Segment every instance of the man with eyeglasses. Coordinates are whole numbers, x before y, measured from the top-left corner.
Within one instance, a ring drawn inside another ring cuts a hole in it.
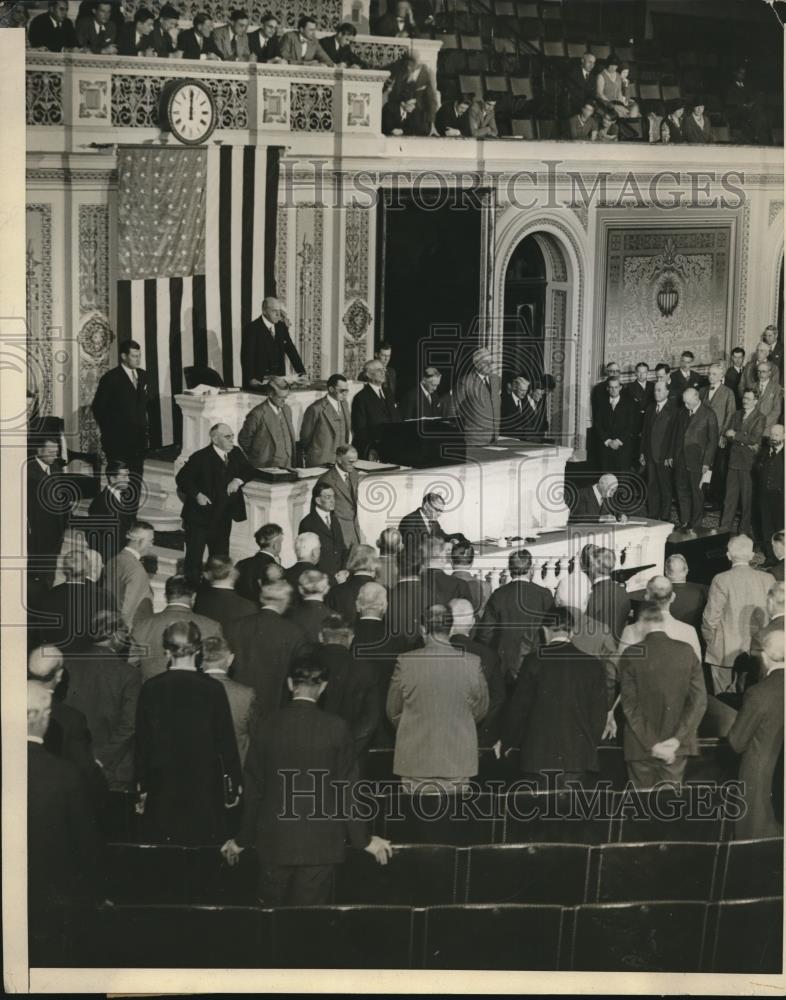
[[[758,411],[765,417],[765,437],[769,437],[771,428],[778,420],[783,403],[783,390],[773,375],[774,367],[770,361],[759,361],[757,365],[757,383],[756,388]]]
[[[300,433],[300,443],[307,468],[335,463],[337,447],[349,445],[351,436],[351,416],[347,400],[349,392],[348,382],[343,374],[335,373],[328,378],[326,395],[310,404],[306,409],[303,416]]]

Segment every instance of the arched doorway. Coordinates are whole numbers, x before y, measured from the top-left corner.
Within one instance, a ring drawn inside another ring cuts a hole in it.
[[[539,231],[526,235],[516,246],[510,257],[504,276],[502,339],[502,363],[503,383],[518,375],[523,375],[533,384],[546,377],[548,392],[548,433],[551,438],[570,436],[570,423],[565,409],[569,402],[566,396],[565,379],[571,377],[566,330],[569,296],[568,267],[561,243],[551,233]]]

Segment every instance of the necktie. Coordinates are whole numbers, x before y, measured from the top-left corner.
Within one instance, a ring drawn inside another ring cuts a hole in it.
[[[135,389],[138,387],[138,376],[136,370],[134,370],[136,369],[132,370],[132,382]]]
[[[238,54],[238,48],[237,41],[236,37],[233,37],[231,43],[231,51],[232,55],[236,58]]]
[[[771,447],[770,450],[770,457],[775,457],[776,453],[776,449],[775,447]]]

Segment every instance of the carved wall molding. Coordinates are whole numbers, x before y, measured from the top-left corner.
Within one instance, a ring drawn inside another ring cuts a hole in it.
[[[295,28],[299,17],[305,13],[315,17],[318,29],[333,30],[336,24],[342,20],[342,0],[273,0],[269,3],[264,0],[248,0],[242,6],[247,11],[252,25],[259,25],[263,15],[269,11],[276,15],[282,28]],[[203,11],[208,13],[219,24],[227,23],[231,9],[237,6],[235,0],[179,0],[177,5],[180,15],[180,21],[190,23],[195,15]],[[131,19],[138,8],[148,5],[157,11],[161,4],[159,0],[123,0],[123,7],[126,18]]]
[[[53,380],[52,307],[53,301],[52,278],[52,206],[48,203],[29,203],[26,207],[27,246],[26,251],[26,278],[28,349],[28,361],[27,382],[29,388],[38,394],[40,412],[45,415],[53,413]]]
[[[276,293],[281,302],[287,303],[288,271],[288,236],[289,210],[284,206],[278,206],[277,213],[277,228],[276,232],[277,238],[275,266]]]
[[[359,57],[365,61],[370,68],[381,69],[387,69],[402,58],[410,54],[410,44],[407,40],[399,43],[393,41],[387,42],[371,42],[354,40],[353,47]]]
[[[370,225],[369,210],[353,206],[346,209],[345,224],[345,283],[344,294],[346,299],[356,298],[367,299],[369,286],[368,269],[372,265],[369,256],[369,229]]]
[[[97,119],[95,120],[109,119],[109,90],[108,81],[104,79],[95,80],[79,79],[79,96],[80,100],[78,114],[79,120]]]
[[[110,185],[117,182],[117,172],[115,166],[109,166],[104,170],[99,170],[62,167],[29,167],[26,171],[26,180],[31,181],[54,181],[59,183],[68,184],[82,182],[104,182]]]
[[[749,198],[745,203],[742,215],[741,250],[741,257],[738,272],[738,295],[737,338],[740,343],[744,340],[746,331],[747,306],[749,275],[750,247],[751,205]]]
[[[589,219],[589,211],[587,207],[582,205],[569,205],[570,209],[579,221],[585,232],[588,231]]]
[[[297,251],[296,274],[297,302],[296,308],[297,328],[300,332],[300,351],[305,366],[314,379],[321,378],[322,368],[323,292],[324,264],[324,209],[322,205],[312,204],[298,206],[296,216]]]
[[[104,205],[79,205],[79,310],[84,313],[99,311],[107,315],[109,310],[109,207]]]
[[[96,312],[86,320],[79,331],[80,362],[78,374],[79,409],[79,433],[80,451],[87,453],[96,453],[100,451],[100,433],[92,411],[91,406],[100,378],[110,368],[110,347],[115,338],[106,316]]]
[[[371,94],[367,92],[360,93],[348,92],[346,96],[347,114],[347,125],[351,127],[361,127],[370,128],[371,123],[370,118]]]
[[[346,332],[344,339],[343,360],[342,370],[347,378],[354,379],[358,376],[364,363],[367,359],[366,335],[373,318],[365,302],[357,298],[350,303],[345,311],[342,319]]]
[[[773,200],[769,202],[768,217],[768,226],[772,225],[776,218],[783,212],[784,206],[784,200]]]
[[[162,87],[173,77],[112,73],[111,123],[117,127],[159,128],[159,109]],[[205,82],[210,87],[216,102],[218,129],[246,129],[248,125],[248,81],[240,79],[209,79]]]
[[[327,84],[292,82],[290,86],[290,128],[294,131],[325,132],[333,132],[333,87]]]
[[[63,124],[63,74],[54,72],[34,71],[27,70],[26,75],[26,121],[28,125],[37,125],[50,126]]]

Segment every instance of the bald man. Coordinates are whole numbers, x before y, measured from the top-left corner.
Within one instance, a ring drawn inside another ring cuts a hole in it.
[[[228,556],[232,521],[246,521],[246,510],[241,487],[257,474],[239,447],[235,445],[233,432],[228,425],[220,423],[210,429],[210,443],[192,455],[176,476],[177,487],[185,496],[182,515],[186,538],[186,550],[184,574],[191,583],[198,587],[201,579],[203,557],[206,546],[210,555]]]
[[[285,376],[287,359],[302,383],[307,381],[305,367],[295,345],[290,337],[282,304],[272,296],[263,299],[261,315],[242,330],[241,360],[243,387],[249,389],[261,389],[265,378],[271,376]]]
[[[694,532],[700,529],[703,517],[704,501],[701,486],[702,477],[712,470],[719,438],[717,417],[709,405],[702,404],[697,388],[689,387],[682,393],[684,405],[675,417],[672,441],[666,461],[667,466],[673,468],[679,512],[678,528]]]
[[[690,645],[700,662],[702,658],[698,635],[695,628],[672,616],[671,608],[676,596],[671,582],[666,576],[656,575],[648,581],[644,594],[644,600],[652,603],[660,609],[662,618],[662,631],[670,638]],[[625,626],[620,639],[618,653],[622,654],[625,648],[641,641],[644,633],[637,622]]]
[[[606,473],[592,486],[579,488],[576,502],[571,511],[570,518],[570,523],[596,523],[600,521],[614,521],[618,520],[623,524],[627,519],[626,515],[616,513],[613,504],[613,499],[618,489],[619,484],[616,476],[610,473]]]
[[[495,443],[499,435],[501,412],[501,380],[495,369],[495,362],[491,351],[486,348],[480,348],[473,353],[471,370],[459,379],[457,387],[457,399],[459,416],[467,448]]]

